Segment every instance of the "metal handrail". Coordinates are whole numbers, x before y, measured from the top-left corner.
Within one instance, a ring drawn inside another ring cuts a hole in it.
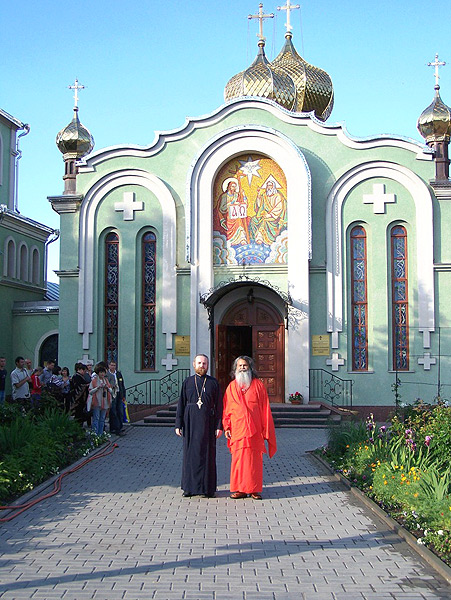
[[[346,407],[352,407],[352,388],[354,383],[352,379],[343,379],[323,369],[309,369],[309,378],[310,400],[318,399],[322,399],[333,406]]]
[[[182,382],[190,375],[190,369],[178,369],[159,379],[150,379],[130,387],[126,389],[126,400],[128,404],[135,405],[157,406],[169,404],[179,399]]]

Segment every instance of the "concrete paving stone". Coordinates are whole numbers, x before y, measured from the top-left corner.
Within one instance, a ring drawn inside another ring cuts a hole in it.
[[[279,451],[272,461],[264,460],[264,500],[235,502],[228,498],[230,455],[223,444],[218,443],[218,494],[216,499],[182,498],[180,488],[181,447],[172,432],[137,427],[121,440],[120,448],[107,458],[91,463],[66,479],[61,493],[21,515],[0,530],[0,599],[19,600],[23,598],[133,600],[200,598],[199,590],[213,600],[286,600],[348,600],[383,599],[426,598],[430,600],[450,598],[450,587],[414,554],[326,471],[303,452],[320,444],[326,433],[320,430],[281,430],[277,432]],[[313,583],[331,581],[327,589],[315,590]],[[348,591],[341,593],[337,579],[347,584]],[[105,517],[104,506],[111,508]]]

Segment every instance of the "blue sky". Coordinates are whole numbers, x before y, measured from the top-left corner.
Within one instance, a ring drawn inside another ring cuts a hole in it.
[[[11,2],[1,0],[0,107],[31,126],[30,134],[21,140],[22,157],[19,168],[19,211],[56,229],[60,218],[52,210],[46,196],[62,193],[63,160],[55,144],[56,133],[72,119],[73,93],[67,87],[77,78],[87,88],[80,92],[79,118],[95,137],[95,149],[122,144],[151,145],[157,131],[176,129],[184,123],[186,117],[209,114],[222,104],[224,87],[230,77],[249,66],[256,56],[258,23],[247,19],[248,14],[258,13],[258,2],[245,0],[168,2],[146,0],[82,0],[72,3],[50,0]],[[334,84],[335,106],[328,123],[345,122],[349,134],[358,137],[388,133],[422,140],[416,129],[417,118],[434,97],[434,69],[426,66],[438,53],[440,59],[449,63],[440,70],[441,97],[446,104],[451,105],[451,49],[449,0],[381,0],[377,2],[351,0],[314,2],[310,0],[291,13],[294,46],[305,60],[327,71]],[[265,21],[266,53],[271,61],[284,44],[286,13],[276,9],[280,2],[264,2],[264,13],[276,13],[275,19]],[[58,281],[51,271],[58,267],[57,248],[53,248],[49,257],[49,280]]]

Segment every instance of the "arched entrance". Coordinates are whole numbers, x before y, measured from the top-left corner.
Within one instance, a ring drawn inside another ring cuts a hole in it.
[[[284,402],[285,369],[284,348],[284,321],[282,316],[274,307],[264,300],[255,298],[248,294],[245,300],[240,301],[230,308],[216,328],[215,361],[216,375],[224,391],[230,381],[230,370],[233,360],[240,355],[248,355],[254,359],[259,376],[265,385],[271,403]]]

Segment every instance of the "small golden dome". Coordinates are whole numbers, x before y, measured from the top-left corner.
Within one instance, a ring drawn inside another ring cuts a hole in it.
[[[94,146],[94,140],[89,130],[82,125],[78,118],[78,107],[74,107],[74,116],[71,122],[57,134],[56,143],[65,160],[74,159],[80,159],[91,151]]]
[[[296,106],[293,110],[297,112],[309,112],[314,111],[316,117],[324,122],[330,116],[333,106],[333,87],[331,78],[326,72],[308,63],[297,53],[291,40],[293,35],[288,31],[285,35],[286,41],[284,46],[278,56],[272,61],[271,66],[273,69],[277,68],[291,77],[296,86],[297,98]]]
[[[265,56],[264,47],[265,43],[263,39],[258,41],[259,50],[256,59],[249,68],[234,76],[230,79],[225,88],[224,96],[226,101],[236,98],[247,96],[255,96],[269,99],[274,101],[286,109],[291,111],[295,110],[296,102],[296,87],[291,77],[282,70],[277,67],[273,68]]]
[[[432,103],[423,111],[418,120],[417,127],[420,133],[425,139],[427,144],[443,141],[449,142],[451,135],[451,109],[442,102],[439,92],[440,86],[435,84],[435,97]]]

